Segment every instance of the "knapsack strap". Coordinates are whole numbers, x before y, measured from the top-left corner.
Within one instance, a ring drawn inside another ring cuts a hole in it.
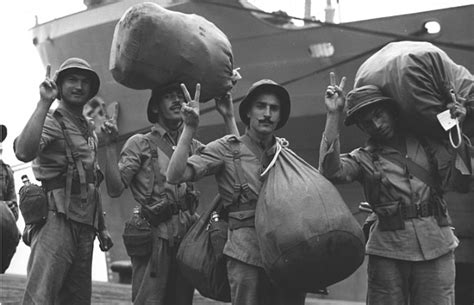
[[[411,158],[407,156],[404,158],[399,154],[391,154],[389,155],[384,155],[383,158],[398,166],[403,168],[407,170],[412,175],[416,177],[426,184],[431,187],[435,187],[436,184],[431,174],[427,170],[416,163]]]
[[[53,115],[60,125],[66,142],[65,148],[66,150],[66,156],[68,161],[68,165],[66,173],[66,190],[65,207],[67,211],[69,208],[71,193],[74,169],[74,165],[78,173],[80,185],[81,192],[80,196],[83,203],[87,202],[87,185],[86,174],[82,163],[77,152],[78,151],[73,150],[75,147],[72,142],[70,135],[64,122],[62,114],[57,111],[55,111]]]
[[[156,132],[150,132],[145,135],[146,138],[149,142],[154,144],[154,147],[157,147],[170,158],[171,158],[172,154],[173,154],[174,150],[171,145],[167,142]]]
[[[241,156],[241,147],[240,141],[232,141],[230,142],[233,158],[233,162],[235,170],[236,175],[235,180],[233,187],[232,204],[238,204],[240,196],[244,196],[245,198],[249,198],[250,190],[247,178],[245,177],[245,173],[243,169],[240,156]]]
[[[160,137],[156,135],[152,132],[150,132],[145,135],[145,138],[148,143],[150,149],[152,168],[153,166],[153,175],[151,175],[150,183],[148,188],[148,192],[146,195],[148,203],[151,203],[152,200],[153,190],[156,183],[160,189],[163,188],[166,178],[165,176],[161,174],[159,165],[158,160],[158,152],[157,147],[162,151],[170,158],[171,158],[173,151],[171,145],[166,142]]]

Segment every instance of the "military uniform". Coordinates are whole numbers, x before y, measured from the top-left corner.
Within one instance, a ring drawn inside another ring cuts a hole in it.
[[[11,168],[8,164],[4,163],[3,160],[0,160],[0,184],[1,188],[0,197],[0,201],[8,202],[8,205],[14,216],[16,221],[18,219],[18,207],[16,194],[15,189],[13,172]]]
[[[231,298],[234,305],[247,304],[304,304],[305,293],[291,291],[273,285],[264,271],[254,223],[256,203],[257,198],[264,181],[259,177],[272,158],[276,150],[276,143],[266,151],[261,143],[247,134],[241,137],[226,136],[210,143],[198,151],[198,153],[188,158],[187,165],[193,169],[193,182],[207,175],[215,175],[222,201],[223,209],[227,214],[229,222],[228,238],[223,251],[229,258],[227,262],[229,283],[231,288]]]
[[[82,115],[78,116],[60,105],[55,111],[49,112],[45,120],[41,136],[38,155],[34,160],[32,166],[36,179],[42,183],[47,195],[49,212],[46,222],[32,237],[31,252],[27,268],[27,279],[23,304],[91,304],[91,270],[94,238],[99,227],[99,221],[102,216],[99,191],[98,190],[97,139],[92,126]],[[74,160],[71,160],[71,155],[68,151],[73,152]]]
[[[129,138],[122,149],[119,164],[121,178],[126,187],[129,187],[135,199],[141,206],[158,202],[165,198],[174,204],[176,208],[171,218],[152,227],[152,235],[153,253],[139,256],[132,256],[132,300],[134,304],[148,304],[163,305],[170,304],[181,305],[192,304],[193,294],[194,289],[182,275],[177,268],[175,256],[179,243],[196,218],[186,205],[186,194],[190,187],[185,183],[177,185],[171,185],[165,182],[166,171],[169,163],[169,157],[151,138],[159,138],[170,147],[174,146],[182,130],[172,133],[156,123],[149,135],[138,134]],[[202,145],[195,139],[190,150],[194,152]],[[157,154],[155,161],[153,154]],[[155,171],[156,165],[159,172]]]
[[[371,205],[378,217],[371,229],[365,252],[369,255],[368,274],[368,304],[405,304],[407,295],[411,295],[411,304],[454,304],[454,249],[458,246],[458,241],[448,223],[449,216],[436,213],[431,196],[433,190],[403,163],[394,162],[399,155],[399,160],[410,159],[427,170],[432,166],[425,148],[418,139],[410,135],[406,135],[406,156],[401,156],[399,150],[370,141],[367,146],[355,150],[348,154],[340,154],[339,139],[329,144],[323,134],[320,151],[320,172],[334,183],[344,183],[358,181],[364,186],[369,202],[374,185],[381,185]],[[374,182],[373,178],[380,174],[380,179]],[[441,151],[443,147],[436,147],[436,151]]]

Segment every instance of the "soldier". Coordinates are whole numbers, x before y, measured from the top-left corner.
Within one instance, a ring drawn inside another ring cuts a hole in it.
[[[175,257],[178,246],[184,235],[195,220],[194,210],[197,202],[193,185],[189,183],[171,185],[166,182],[165,175],[171,155],[183,131],[183,122],[181,116],[181,105],[184,101],[184,96],[178,85],[172,85],[152,90],[152,95],[148,103],[147,118],[153,125],[151,132],[144,134],[137,134],[129,138],[123,146],[118,162],[115,145],[107,145],[106,182],[108,191],[111,197],[119,197],[126,188],[130,188],[135,199],[139,205],[135,210],[135,214],[126,225],[124,233],[124,242],[132,262],[132,300],[134,304],[175,305],[191,305],[194,289],[178,270]],[[238,134],[230,93],[216,100],[217,111],[222,115],[229,133]],[[118,132],[116,122],[113,118],[105,123],[103,133],[108,142],[112,143]],[[190,150],[194,152],[203,145],[194,138],[190,143]],[[141,226],[135,231],[131,232],[135,226]]]
[[[36,179],[41,181],[47,197],[47,218],[43,226],[32,236],[30,256],[27,269],[27,280],[22,304],[91,304],[91,269],[94,237],[98,235],[103,252],[111,248],[112,242],[105,225],[98,187],[102,179],[97,162],[97,138],[90,123],[82,114],[84,105],[97,94],[100,84],[99,77],[85,60],[78,58],[70,58],[63,62],[53,79],[50,78],[50,65],[47,66],[46,78],[40,85],[40,99],[35,110],[21,133],[15,141],[14,147],[17,158],[25,163],[33,160],[32,168]],[[55,111],[48,111],[56,97],[60,101]]]
[[[269,304],[304,304],[305,293],[293,291],[274,285],[264,271],[255,229],[255,211],[257,199],[263,183],[260,178],[262,171],[270,162],[276,150],[275,130],[284,127],[290,115],[290,97],[285,88],[270,80],[264,79],[253,84],[239,107],[240,118],[247,128],[244,136],[226,136],[210,143],[189,158],[189,146],[199,124],[199,88],[192,100],[184,85],[183,86],[187,103],[183,104],[184,129],[176,150],[171,159],[167,174],[168,182],[173,183],[181,183],[185,181],[196,181],[208,175],[215,175],[225,216],[229,221],[228,240],[225,245],[224,252],[228,259],[227,264],[232,303],[236,305]]]
[[[4,162],[2,156],[3,150],[2,143],[5,139],[7,135],[7,127],[4,125],[0,125],[0,133],[1,138],[0,145],[0,175],[1,187],[0,200],[9,207],[14,216],[15,220],[18,220],[18,207],[16,194],[15,189],[14,179],[13,172],[10,166]]]
[[[377,217],[371,227],[366,247],[368,258],[368,283],[367,304],[397,305],[402,304],[454,304],[454,286],[455,272],[453,251],[459,243],[450,226],[446,204],[442,196],[440,173],[442,167],[438,164],[435,154],[448,153],[442,146],[430,139],[418,136],[403,128],[399,118],[399,109],[395,101],[384,95],[378,87],[369,85],[354,89],[347,96],[346,126],[356,124],[369,138],[366,145],[347,154],[340,155],[339,128],[346,97],[343,92],[344,80],[337,86],[335,76],[332,72],[331,80],[326,92],[325,102],[327,110],[326,124],[321,143],[319,163],[321,173],[334,183],[345,183],[357,181],[363,185],[366,197]],[[453,111],[456,115],[461,116],[458,111]]]
[[[1,268],[0,273],[4,273],[9,266],[17,247],[19,240],[19,233],[15,222],[18,220],[18,207],[15,189],[13,172],[10,166],[3,161],[2,157],[3,149],[2,145],[7,135],[7,129],[5,125],[0,125],[0,188],[1,186],[0,195],[0,200],[2,205],[0,219],[1,217],[1,243],[2,247],[1,254]]]

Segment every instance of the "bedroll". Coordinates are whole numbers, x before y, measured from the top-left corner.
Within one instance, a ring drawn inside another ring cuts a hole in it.
[[[233,56],[230,43],[226,35],[212,23],[200,16],[193,14],[186,14],[169,10],[151,2],[146,2],[132,6],[127,10],[116,25],[111,48],[109,68],[115,80],[125,86],[134,89],[151,89],[164,87],[177,83],[185,83],[188,88],[192,90],[199,81],[201,85],[201,101],[205,102],[217,96],[221,96],[233,87]]]
[[[465,99],[472,106],[474,102],[474,76],[464,67],[457,64],[442,50],[428,42],[403,41],[390,43],[367,59],[359,68],[356,74],[354,87],[359,87],[370,84],[378,86],[384,94],[394,99],[400,105],[402,118],[407,127],[424,135],[443,137],[447,135],[437,120],[437,114],[447,109],[446,105],[452,101],[450,90],[452,89],[456,95]],[[474,136],[474,120],[465,120],[463,127],[464,133],[470,136]]]

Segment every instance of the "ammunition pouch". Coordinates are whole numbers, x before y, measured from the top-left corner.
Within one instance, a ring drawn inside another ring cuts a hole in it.
[[[134,214],[129,220],[125,222],[125,226],[124,231],[122,236],[123,240],[127,253],[130,257],[137,256],[146,256],[151,254],[152,250],[152,229],[148,221],[143,218],[138,214]]]
[[[392,201],[389,202],[378,204],[373,208],[374,212],[377,214],[379,222],[379,227],[381,231],[386,231],[401,230],[405,228],[404,220],[402,215],[401,202],[399,201]]]
[[[172,201],[165,195],[167,194],[162,194],[157,201],[154,201],[150,203],[141,205],[141,214],[151,225],[156,227],[161,223],[165,222],[171,219],[172,215],[178,214],[180,210],[185,211],[189,209],[188,205],[194,205],[197,199],[195,196],[191,198],[189,203],[185,200],[184,204],[180,204]]]
[[[22,187],[19,192],[20,200],[19,208],[24,219],[26,225],[39,224],[44,224],[47,218],[48,214],[48,201],[45,192],[42,187],[34,184],[30,184]]]
[[[243,227],[255,227],[255,210],[240,210],[242,211],[233,212],[229,212],[228,215],[228,225],[230,230],[234,230]]]
[[[441,197],[439,196],[433,196],[432,198],[432,202],[434,213],[434,215],[440,227],[447,226],[451,225],[451,221],[448,214],[446,201]]]
[[[168,221],[174,213],[174,207],[176,206],[169,202],[168,199],[164,199],[152,203],[147,205],[142,205],[141,210],[141,214],[151,225],[155,227],[159,225],[160,223]]]

